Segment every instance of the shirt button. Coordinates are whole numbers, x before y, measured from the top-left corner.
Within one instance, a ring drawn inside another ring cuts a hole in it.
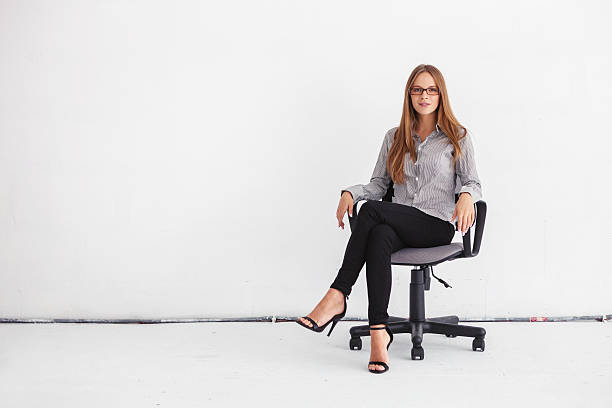
[[[418,177],[416,177],[417,182],[418,181]]]

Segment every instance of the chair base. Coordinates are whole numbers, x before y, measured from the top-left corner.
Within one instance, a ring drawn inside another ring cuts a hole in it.
[[[472,344],[473,351],[477,350],[484,351],[485,344],[484,339],[486,332],[484,328],[472,326],[458,325],[459,320],[457,316],[452,315],[439,317],[429,318],[419,322],[404,318],[390,316],[387,323],[393,333],[411,333],[411,337],[413,346],[411,354],[413,360],[424,358],[424,351],[421,345],[424,333],[444,334],[448,337],[454,337],[458,336],[469,337],[474,337]],[[349,331],[351,336],[350,345],[350,350],[360,350],[362,347],[361,337],[370,335],[369,325],[352,326]]]
[[[411,355],[413,360],[424,358],[424,351],[421,345],[424,333],[444,334],[448,337],[462,336],[467,337],[474,337],[472,344],[472,350],[484,351],[485,344],[484,339],[486,333],[485,328],[460,325],[458,317],[453,315],[425,319],[425,312],[424,291],[429,290],[431,281],[432,265],[420,265],[411,269],[409,318],[395,317],[389,317],[387,324],[393,333],[411,333],[412,345]],[[370,336],[369,324],[349,328],[351,337],[349,346],[351,350],[360,350],[362,346],[361,336]]]

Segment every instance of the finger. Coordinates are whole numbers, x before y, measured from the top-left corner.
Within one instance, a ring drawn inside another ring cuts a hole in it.
[[[455,219],[456,213],[457,213],[456,208],[455,209],[452,216],[451,221],[451,222]]]

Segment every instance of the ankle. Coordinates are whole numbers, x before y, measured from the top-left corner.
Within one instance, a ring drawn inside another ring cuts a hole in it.
[[[344,296],[341,292],[336,289],[331,289],[328,293],[327,295],[328,299],[336,303],[342,304],[344,301]]]
[[[335,288],[331,288],[328,290],[328,294],[329,293],[335,297],[342,298],[345,296],[343,292]]]

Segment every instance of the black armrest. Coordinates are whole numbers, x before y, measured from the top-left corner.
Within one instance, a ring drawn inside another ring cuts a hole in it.
[[[463,246],[464,248],[463,257],[473,257],[478,254],[480,249],[486,216],[487,207],[485,201],[480,200],[474,203],[475,209],[475,222],[466,232],[463,236]],[[471,244],[471,233],[472,227],[475,227],[474,245]],[[457,222],[455,220],[455,230],[458,230]]]
[[[348,216],[349,222],[349,226],[352,232],[353,228],[354,230],[354,225],[353,225],[356,220],[357,214],[357,203],[359,202],[354,202],[353,209],[353,216]]]

